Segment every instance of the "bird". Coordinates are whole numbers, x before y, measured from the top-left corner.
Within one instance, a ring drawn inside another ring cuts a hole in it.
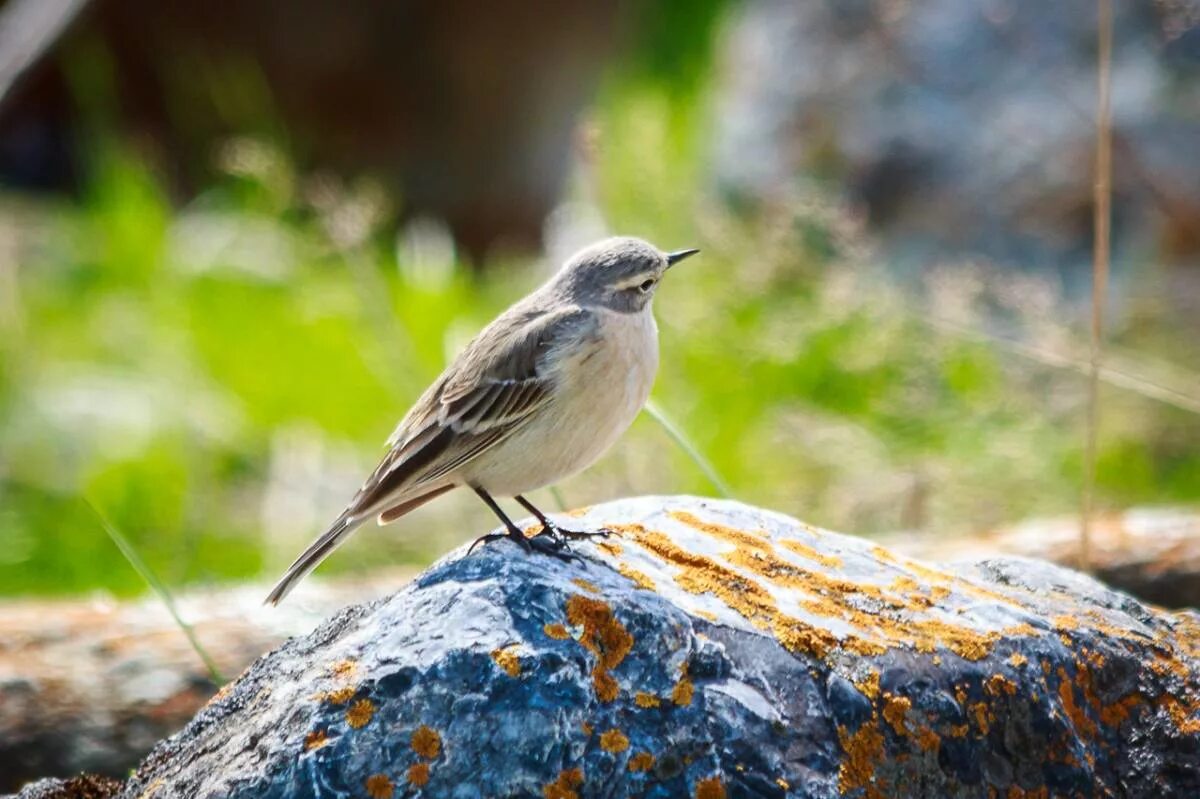
[[[571,560],[569,541],[607,534],[606,530],[584,533],[558,527],[523,495],[562,480],[590,467],[630,426],[649,396],[658,368],[658,332],[651,305],[657,288],[668,270],[699,251],[695,248],[666,252],[637,237],[615,237],[596,242],[571,256],[544,284],[500,314],[477,335],[416,401],[387,441],[388,452],[342,513],[290,566],[266,598],[266,604],[275,605],[362,524],[374,517],[381,525],[392,523],[425,503],[455,488],[469,487],[501,521],[506,532],[481,536],[471,547],[507,537],[526,551]],[[497,497],[511,497],[541,522],[542,532],[528,538],[496,502]]]

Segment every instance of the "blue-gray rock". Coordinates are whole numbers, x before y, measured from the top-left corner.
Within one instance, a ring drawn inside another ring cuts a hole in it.
[[[390,598],[344,610],[312,632],[263,657],[143,762],[121,795],[157,799],[219,797],[609,797],[1200,796],[1200,616],[1149,608],[1080,574],[1038,562],[1006,559],[937,568],[900,557],[861,539],[829,533],[743,504],[680,497],[627,500],[593,508],[569,520],[577,528],[610,527],[615,536],[575,547],[585,558],[572,565],[525,553],[507,541],[486,545],[468,557],[457,550]]]

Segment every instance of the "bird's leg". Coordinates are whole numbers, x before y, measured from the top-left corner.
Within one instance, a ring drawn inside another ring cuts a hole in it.
[[[479,543],[487,543],[499,539],[508,538],[513,540],[517,543],[528,553],[537,552],[555,557],[568,562],[578,557],[568,551],[564,551],[564,546],[561,541],[544,539],[539,540],[540,536],[533,539],[527,538],[524,534],[509,518],[490,495],[483,489],[477,486],[471,486],[476,493],[502,522],[507,529],[507,533],[495,533],[482,536],[474,541],[468,551],[468,556]]]
[[[543,532],[535,536],[535,540],[542,535],[548,535],[553,538],[565,540],[585,540],[597,537],[607,537],[611,532],[606,529],[594,531],[580,531],[566,530],[551,522],[549,518],[524,497],[518,494],[513,498],[537,518],[543,527]]]

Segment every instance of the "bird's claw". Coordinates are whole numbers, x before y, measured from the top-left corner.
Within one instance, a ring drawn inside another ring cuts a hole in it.
[[[513,539],[528,554],[536,553],[554,557],[568,563],[574,560],[582,560],[579,556],[571,551],[565,539],[544,530],[535,536],[527,537],[519,531],[512,531],[505,533],[493,533],[482,536],[475,540],[468,549],[467,556],[471,554],[477,545],[501,539]]]

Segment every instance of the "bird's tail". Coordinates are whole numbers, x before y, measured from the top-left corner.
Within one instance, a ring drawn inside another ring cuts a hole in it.
[[[353,503],[338,519],[295,560],[268,595],[264,604],[278,605],[296,585],[330,554],[353,532],[374,514],[368,510],[355,510],[359,507]],[[379,523],[384,524],[392,522],[434,498],[454,488],[454,484],[446,484],[391,506],[379,513]]]
[[[355,517],[344,512],[328,530],[312,543],[290,566],[268,595],[264,604],[277,605],[294,588],[296,584],[308,574],[335,549],[356,529],[365,521],[365,517]]]

